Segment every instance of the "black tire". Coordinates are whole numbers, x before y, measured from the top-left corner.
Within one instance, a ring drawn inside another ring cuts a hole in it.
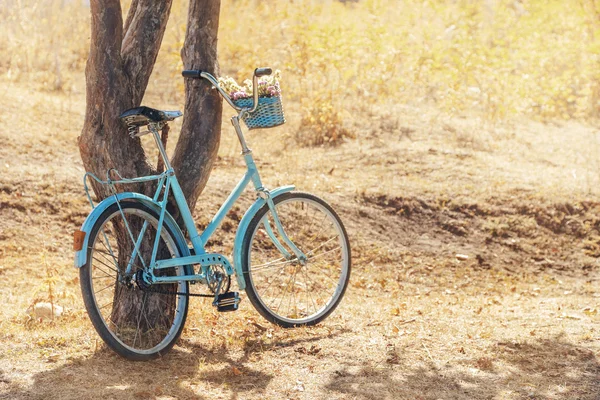
[[[110,206],[101,214],[89,235],[86,264],[80,268],[80,283],[84,302],[90,319],[99,335],[110,348],[120,355],[130,360],[141,361],[153,359],[165,354],[171,349],[180,336],[187,316],[189,298],[184,295],[163,294],[141,290],[135,282],[135,276],[125,279],[123,272],[132,252],[124,249],[132,246],[125,240],[129,237],[122,222],[124,214],[134,236],[138,236],[144,221],[149,222],[144,238],[148,235],[152,238],[143,242],[152,244],[140,247],[141,258],[149,262],[152,245],[156,236],[155,228],[159,217],[155,211],[141,203],[133,201],[124,201],[120,203],[122,214],[117,204]],[[187,254],[187,250],[165,223],[161,235],[159,260]],[[189,282],[179,281],[173,284],[151,286],[162,290],[189,293]],[[164,270],[168,275],[184,275],[185,267],[176,267]],[[136,257],[132,271],[134,275],[141,267],[140,257]],[[117,324],[113,319],[125,321]],[[135,333],[132,340],[132,331],[135,327]],[[131,322],[137,316],[137,322]]]
[[[251,220],[245,235],[242,248],[242,268],[248,299],[262,316],[271,322],[286,328],[315,325],[331,314],[339,304],[346,290],[349,281],[351,268],[351,254],[349,240],[343,224],[338,215],[325,201],[311,194],[299,192],[288,192],[274,198],[273,201],[285,232],[293,243],[308,256],[308,262],[304,265],[294,258],[286,261],[269,236],[262,221],[272,221],[272,216],[266,203]],[[290,296],[286,312],[281,306],[288,291]],[[276,287],[285,287],[280,301],[276,294]],[[330,287],[323,290],[325,278],[329,279]],[[319,296],[325,292],[325,301]],[[325,219],[329,220],[330,226],[325,224]],[[290,307],[293,298],[295,307]],[[321,224],[314,225],[319,218]],[[276,232],[274,225],[270,222],[272,229]],[[331,263],[326,261],[335,257]],[[281,243],[281,236],[277,234]]]

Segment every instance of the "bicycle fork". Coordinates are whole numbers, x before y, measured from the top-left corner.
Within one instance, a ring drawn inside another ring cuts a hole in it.
[[[295,257],[303,265],[306,263],[307,257],[289,238],[285,231],[277,214],[276,208],[268,190],[263,187],[259,174],[252,155],[252,150],[248,148],[247,144],[240,126],[239,121],[245,116],[243,112],[238,116],[231,117],[231,122],[235,130],[242,148],[242,153],[249,172],[251,173],[253,184],[258,195],[265,200],[268,206],[277,230],[283,241],[287,244],[294,254],[293,256],[282,244],[276,236],[268,221],[268,217],[263,220],[266,232],[277,248],[287,260],[291,260]]]
[[[275,205],[270,195],[267,190],[262,190],[258,193],[264,193],[264,197],[276,228],[280,236],[293,252],[293,255],[286,249],[276,235],[272,228],[268,218],[268,213],[263,220],[263,224],[268,235],[273,243],[286,259],[287,260],[293,260],[295,258],[303,265],[305,265],[307,258],[305,254],[293,243],[286,233],[277,213]]]

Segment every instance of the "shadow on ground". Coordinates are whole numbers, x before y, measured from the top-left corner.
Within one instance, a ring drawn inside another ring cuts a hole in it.
[[[71,399],[92,398],[115,399],[147,399],[165,395],[170,398],[187,399],[207,399],[213,396],[200,394],[208,381],[210,387],[222,387],[224,391],[223,397],[234,399],[251,397],[256,398],[264,398],[263,393],[273,378],[272,374],[264,372],[250,365],[250,357],[276,349],[288,348],[337,336],[348,331],[343,329],[323,336],[300,337],[267,345],[254,340],[247,340],[240,350],[232,352],[227,346],[209,347],[187,339],[180,339],[179,345],[162,358],[148,362],[132,362],[119,357],[105,346],[88,358],[76,358],[54,369],[38,373],[33,376],[31,386],[25,390],[4,378],[0,367],[0,389],[4,389],[1,384],[8,387],[7,391],[0,390],[0,399]]]
[[[459,368],[455,365],[437,366],[430,362],[427,367],[411,368],[402,363],[410,360],[394,359],[394,365],[389,365],[385,368],[369,368],[349,363],[333,373],[325,387],[328,391],[346,395],[353,399],[407,399],[418,400],[451,399],[455,400],[478,399],[561,399],[596,400],[600,398],[600,365],[594,353],[588,349],[565,342],[561,337],[525,342],[498,342],[490,353],[495,354],[495,358],[470,360],[463,363],[465,368]]]
[[[550,339],[541,339],[524,342],[498,342],[486,353],[495,355],[489,359],[464,359],[451,364],[437,366],[432,360],[417,367],[412,366],[416,354],[396,354],[375,367],[368,367],[348,355],[328,377],[323,377],[324,384],[319,390],[321,398],[388,399],[434,400],[439,399],[563,399],[596,400],[600,398],[600,364],[595,354],[587,348],[569,343],[560,336]],[[109,350],[102,350],[87,358],[75,359],[57,368],[34,375],[32,384],[27,390],[11,386],[0,398],[19,399],[73,399],[77,398],[143,399],[166,395],[170,398],[189,399],[209,399],[213,393],[203,395],[203,388],[222,387],[223,398],[269,398],[274,392],[266,389],[276,377],[276,372],[268,373],[254,357],[277,348],[290,348],[320,339],[314,337],[279,343],[267,348],[249,343],[234,356],[227,347],[210,348],[183,339],[180,346],[161,359],[145,363],[129,362],[117,356]]]
[[[125,360],[106,348],[96,352],[91,357],[75,359],[55,369],[39,373],[33,376],[33,384],[26,390],[14,387],[0,398],[15,399],[71,399],[92,398],[115,399],[147,399],[165,395],[170,398],[187,399],[207,399],[212,397],[199,395],[200,390],[194,390],[194,385],[204,381],[227,382],[227,390],[233,398],[244,397],[243,393],[256,393],[264,390],[271,380],[272,376],[245,365],[248,355],[243,355],[239,360],[229,356],[227,349],[211,350],[202,346],[183,342],[181,347],[176,348],[164,357],[148,362],[133,362]],[[235,373],[236,369],[244,372],[238,376]]]

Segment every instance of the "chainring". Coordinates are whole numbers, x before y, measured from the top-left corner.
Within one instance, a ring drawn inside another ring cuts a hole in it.
[[[231,276],[227,275],[223,266],[221,265],[210,265],[208,268],[208,272],[214,277],[220,275],[223,277],[223,281],[220,293],[226,293],[229,291],[231,284]],[[210,291],[215,295],[218,285],[217,279],[211,279],[207,284]]]

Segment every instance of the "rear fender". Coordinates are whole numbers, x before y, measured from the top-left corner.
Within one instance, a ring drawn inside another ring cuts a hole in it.
[[[111,196],[105,199],[97,205],[88,216],[84,222],[80,230],[84,236],[81,249],[75,252],[74,264],[76,268],[80,268],[87,263],[87,252],[89,236],[98,219],[104,211],[117,202],[128,201],[135,201],[143,204],[160,215],[161,208],[159,204],[155,202],[149,197],[138,193],[130,192],[119,193],[115,196]],[[182,252],[181,256],[190,256],[190,251],[186,239],[178,225],[170,214],[165,210],[164,223],[169,229],[173,233],[176,244]],[[194,273],[192,266],[186,266],[185,273],[189,275]]]

